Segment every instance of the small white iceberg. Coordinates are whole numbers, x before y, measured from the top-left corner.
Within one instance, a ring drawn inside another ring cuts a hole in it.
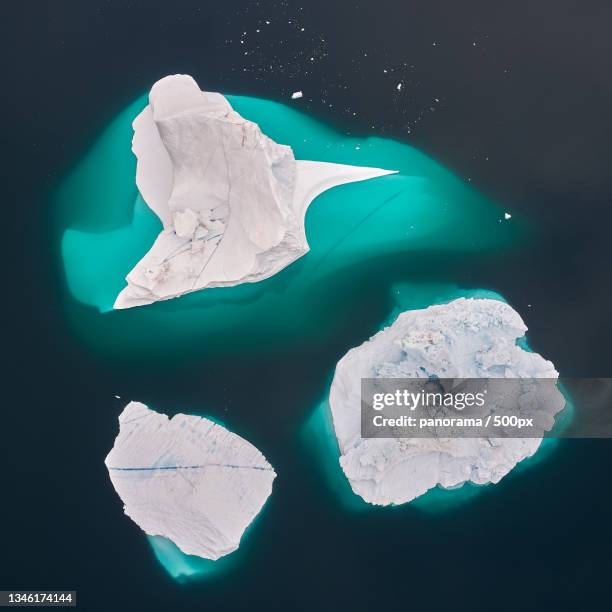
[[[244,531],[257,515],[271,493],[275,471],[258,449],[244,439],[212,421],[201,417],[179,414],[170,419],[139,402],[130,402],[119,417],[120,430],[113,447],[105,461],[113,485],[124,504],[124,512],[150,536],[162,536],[174,542],[182,552],[215,561],[237,549]]]
[[[524,335],[527,328],[521,318],[508,304],[492,299],[469,299],[461,298],[447,304],[401,313],[394,323],[358,347],[352,349],[338,362],[329,396],[334,428],[341,454],[340,464],[354,492],[367,502],[378,505],[403,504],[422,495],[434,487],[454,488],[469,482],[480,485],[498,482],[522,460],[533,455],[541,444],[542,438],[361,438],[361,380],[365,378],[540,378],[557,380],[558,374],[551,362],[518,346],[515,341]],[[550,395],[547,399],[551,418],[565,406],[565,399],[554,384],[548,387]],[[517,404],[525,398],[516,396]]]
[[[296,161],[290,147],[276,143],[262,133],[258,125],[241,117],[222,94],[201,91],[191,76],[175,75],[163,78],[154,85],[149,95],[149,104],[134,121],[133,151],[137,157],[136,183],[144,200],[162,221],[163,228],[150,250],[127,276],[127,284],[115,301],[114,308],[129,308],[175,297],[200,289],[260,281],[277,273],[309,250],[304,227],[304,219],[308,206],[319,194],[335,186],[390,174],[389,170],[311,161]]]
[[[293,92],[291,96],[291,99],[296,100],[294,99],[299,99],[303,97],[303,92],[301,91],[295,91],[297,92]]]

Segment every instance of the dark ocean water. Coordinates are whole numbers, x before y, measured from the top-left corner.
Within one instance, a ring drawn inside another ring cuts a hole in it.
[[[320,402],[337,358],[376,331],[393,309],[387,281],[436,282],[497,291],[526,319],[531,347],[553,361],[564,376],[611,376],[611,273],[610,80],[609,7],[595,2],[508,3],[496,8],[475,1],[460,9],[447,2],[418,2],[407,8],[397,2],[314,4],[305,11],[292,2],[230,3],[220,10],[201,3],[81,3],[65,1],[9,9],[7,76],[16,80],[7,103],[5,208],[9,223],[6,235],[5,345],[8,364],[4,370],[2,548],[0,588],[76,589],[84,610],[433,609],[513,610],[606,609],[612,567],[609,477],[612,446],[606,441],[563,441],[544,460],[444,512],[409,506],[388,510],[351,511],[335,494],[305,425]],[[302,110],[353,136],[380,135],[410,143],[473,186],[488,201],[524,220],[533,232],[510,248],[452,256],[426,247],[415,253],[390,254],[325,280],[333,291],[325,301],[308,303],[328,324],[300,338],[300,319],[313,313],[290,312],[284,338],[267,341],[255,330],[228,337],[232,351],[169,353],[160,361],[137,351],[98,350],[74,319],[96,325],[90,311],[70,301],[61,260],[54,194],[106,125],[162,75],[176,71],[191,72],[205,88],[284,101],[296,88],[316,92]],[[117,432],[116,418],[125,403],[113,396],[143,401],[162,411],[211,412],[262,449],[279,474],[273,493],[230,568],[198,583],[181,584],[166,574],[141,531],[125,517],[102,462]],[[240,37],[268,21],[277,29],[265,41],[250,46],[254,59],[245,64]],[[382,70],[393,66],[405,84],[406,98],[387,92]],[[444,102],[428,111],[436,97]]]

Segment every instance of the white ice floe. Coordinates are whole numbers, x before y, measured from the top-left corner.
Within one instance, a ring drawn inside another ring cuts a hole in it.
[[[303,97],[303,92],[301,91],[295,91],[297,92],[293,92],[291,98],[295,100],[295,99],[299,99]]]
[[[271,493],[275,472],[260,451],[244,439],[208,419],[180,414],[170,419],[138,402],[130,402],[119,417],[120,430],[113,447],[105,461],[113,485],[124,504],[124,512],[149,535],[165,537],[175,543],[184,553],[215,560],[237,549],[244,531],[256,516]]]
[[[338,362],[329,397],[334,427],[341,454],[340,464],[354,492],[367,502],[378,505],[401,504],[415,499],[434,487],[453,488],[468,482],[479,484],[496,483],[513,469],[518,462],[534,454],[540,445],[542,438],[361,438],[361,378],[514,378],[519,379],[538,378],[557,379],[558,375],[552,363],[539,355],[520,348],[515,342],[527,329],[521,318],[509,305],[497,300],[460,298],[447,304],[401,313],[394,323],[357,348],[353,348]],[[548,399],[551,418],[565,406],[565,399],[551,382]]]
[[[507,220],[511,219],[512,215],[510,213],[506,212],[504,214],[504,219]]]
[[[148,252],[127,276],[127,284],[115,301],[114,308],[129,308],[179,296],[200,289],[260,281],[277,273],[309,250],[304,227],[304,218],[309,205],[317,195],[335,186],[390,174],[388,170],[311,161],[296,161],[290,147],[276,143],[262,133],[258,125],[241,117],[221,94],[201,91],[193,78],[185,75],[164,77],[154,85],[149,95],[149,104],[134,121],[133,150],[137,158],[136,183],[144,200],[162,221],[163,229]]]

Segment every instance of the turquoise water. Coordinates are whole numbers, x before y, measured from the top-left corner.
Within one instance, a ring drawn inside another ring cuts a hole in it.
[[[160,536],[146,536],[156,558],[172,578],[180,582],[187,582],[193,580],[201,580],[216,575],[220,572],[229,570],[235,562],[231,555],[214,561],[195,556],[184,554],[172,541]]]
[[[66,312],[78,336],[98,352],[125,359],[156,360],[211,351],[233,351],[239,342],[241,350],[260,349],[260,344],[286,346],[315,335],[319,338],[332,331],[343,306],[342,298],[367,277],[379,277],[388,265],[387,258],[433,251],[451,256],[462,253],[491,252],[510,247],[527,230],[519,219],[503,221],[503,209],[480,195],[439,164],[407,144],[374,137],[361,139],[347,136],[299,112],[274,102],[230,95],[231,104],[245,117],[259,123],[264,132],[279,142],[291,145],[297,158],[398,169],[400,174],[335,188],[315,199],[305,221],[311,253],[274,277],[260,283],[202,291],[173,300],[127,311],[111,311],[113,302],[124,285],[124,277],[149,248],[160,229],[160,223],[138,195],[134,184],[135,160],[130,151],[132,120],[146,102],[143,97],[124,110],[99,137],[83,160],[66,179],[56,194],[57,227],[62,265],[66,281]]]
[[[447,169],[409,145],[377,137],[349,137],[285,105],[253,98],[229,95],[230,103],[245,117],[259,123],[263,131],[278,142],[291,145],[297,158],[397,169],[399,174],[335,188],[318,197],[307,212],[306,227],[311,252],[272,278],[259,283],[203,291],[144,307],[113,312],[112,305],[129,271],[146,252],[161,229],[160,222],[141,199],[134,185],[135,159],[131,153],[131,121],[147,102],[144,96],[128,107],[110,124],[58,189],[55,200],[58,253],[65,277],[64,306],[67,320],[80,342],[103,359],[168,377],[165,364],[215,363],[229,355],[253,360],[255,370],[258,356],[292,361],[303,378],[312,377],[311,394],[325,387],[316,363],[304,355],[318,354],[322,363],[335,363],[342,354],[394,320],[401,311],[445,302],[463,295],[504,299],[495,292],[452,285],[453,267],[462,262],[471,267],[476,258],[496,257],[523,244],[531,234],[527,222],[517,217],[504,221],[504,209],[478,193]],[[330,496],[348,510],[402,511],[373,508],[353,494],[338,465],[338,453],[327,401],[322,401],[304,422],[299,434],[300,444],[319,473],[328,500]],[[185,555],[167,539],[148,538],[156,557],[172,578],[181,581],[205,578],[239,566],[249,547],[244,541],[239,550],[216,563]],[[433,490],[409,505],[427,511],[445,510],[475,499],[489,488],[467,485],[453,491]],[[256,413],[271,409],[254,398],[250,407]],[[249,439],[249,430],[229,427]],[[356,311],[367,314],[367,321],[352,316]],[[350,337],[349,344],[339,346],[339,338]],[[327,389],[334,371],[327,369]],[[292,410],[284,405],[274,410]]]
[[[173,542],[161,536],[151,536],[147,535],[147,539],[157,560],[171,577],[181,583],[206,580],[224,575],[239,567],[242,563],[246,563],[251,550],[248,543],[250,532],[256,528],[257,524],[266,514],[266,504],[245,531],[241,539],[240,547],[235,551],[215,561],[183,553]]]

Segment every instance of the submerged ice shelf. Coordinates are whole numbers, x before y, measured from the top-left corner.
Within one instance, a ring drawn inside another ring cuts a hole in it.
[[[113,447],[105,461],[113,485],[124,504],[125,513],[150,536],[162,536],[173,542],[186,554],[215,560],[236,550],[245,530],[256,516],[271,493],[275,472],[262,454],[249,442],[211,421],[201,417],[179,414],[170,419],[137,402],[130,402],[119,417],[120,431]]]
[[[193,79],[185,75],[173,75],[160,80],[151,89],[149,103],[134,121],[133,150],[138,160],[136,180],[141,196],[163,223],[163,228],[150,250],[127,276],[128,285],[117,297],[114,308],[129,308],[175,297],[197,290],[259,281],[272,276],[309,251],[304,224],[307,208],[317,195],[335,186],[394,173],[388,170],[295,159],[291,147],[278,144],[263,134],[258,125],[241,117],[222,94],[201,91]]]
[[[356,298],[355,290],[363,293],[358,299],[377,303],[373,310],[386,310],[384,287],[406,278],[446,282],[455,267],[466,259],[477,280],[479,262],[487,262],[490,253],[503,253],[527,239],[529,227],[519,216],[510,223],[500,223],[504,210],[454,174],[410,145],[383,138],[349,136],[288,105],[258,98],[227,95],[232,107],[242,116],[257,123],[268,137],[290,145],[297,159],[315,159],[340,165],[397,168],[401,173],[341,186],[324,192],[309,207],[305,221],[310,251],[308,255],[264,281],[189,293],[178,300],[163,300],[150,307],[112,310],[117,296],[125,287],[125,278],[164,230],[159,219],[138,193],[134,181],[136,159],[130,150],[134,120],[149,103],[145,95],[123,110],[107,127],[54,193],[56,239],[65,276],[63,308],[74,333],[95,351],[111,356],[145,361],[174,360],[174,354],[218,357],[219,352],[260,351],[263,341],[269,348],[294,345],[298,340],[331,341]],[[289,313],[301,311],[299,326]],[[231,327],[233,334],[221,333]]]
[[[453,438],[361,439],[360,396],[362,378],[386,377],[417,378],[432,376],[443,378],[539,378],[558,379],[558,374],[551,362],[518,346],[515,341],[523,336],[527,328],[520,317],[509,305],[494,299],[459,299],[448,303],[402,313],[394,323],[357,348],[352,349],[338,362],[329,396],[333,424],[340,451],[340,463],[353,491],[367,502],[377,505],[403,504],[417,498],[436,486],[448,489],[470,482],[479,485],[498,482],[522,460],[533,455],[542,443],[542,438]],[[563,409],[566,401],[560,391],[556,390],[552,404],[553,414]]]

